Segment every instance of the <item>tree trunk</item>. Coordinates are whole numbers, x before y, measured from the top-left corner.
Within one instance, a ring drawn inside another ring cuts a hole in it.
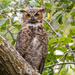
[[[34,69],[31,67],[32,66],[28,64],[25,60],[26,59],[22,59],[24,58],[17,52],[18,51],[14,49],[5,39],[6,38],[3,38],[0,34],[0,75],[41,75],[37,72],[38,71]]]

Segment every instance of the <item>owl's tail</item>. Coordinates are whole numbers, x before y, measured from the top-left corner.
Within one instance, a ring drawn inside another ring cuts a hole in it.
[[[39,66],[38,71],[41,75],[42,73],[44,68],[45,62],[45,58],[42,58],[41,62]]]

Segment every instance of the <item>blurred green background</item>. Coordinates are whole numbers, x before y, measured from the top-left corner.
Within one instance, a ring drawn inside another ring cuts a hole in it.
[[[75,0],[0,0],[0,34],[4,36],[9,43],[13,46],[15,45],[15,40],[13,39],[16,39],[17,34],[21,28],[22,18],[22,14],[20,12],[16,12],[19,11],[21,9],[29,8],[33,7],[40,8],[40,7],[45,8],[45,12],[43,14],[43,19],[47,21],[50,25],[49,25],[44,21],[43,21],[45,29],[46,29],[48,36],[48,43],[49,49],[48,47],[48,52],[45,64],[45,66],[47,66],[60,63],[68,62],[71,63],[69,62],[74,62],[75,60],[75,51],[74,53],[75,47]],[[55,65],[48,68],[45,68],[43,71],[43,75],[75,75],[75,65],[71,64],[65,64],[63,65]],[[14,38],[12,38],[11,34],[12,34]],[[51,29],[53,28],[53,30]],[[52,28],[51,27],[52,25]],[[60,35],[57,35],[58,34]]]

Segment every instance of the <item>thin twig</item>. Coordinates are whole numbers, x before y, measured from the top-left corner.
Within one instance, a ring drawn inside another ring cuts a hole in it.
[[[75,50],[71,50],[73,51],[66,52],[60,60],[61,61],[67,54],[75,51]]]
[[[16,40],[13,35],[8,28],[7,30],[10,34],[11,35],[13,40],[16,41]]]
[[[61,37],[61,35],[56,32],[49,22],[44,19],[43,19],[51,28],[53,31],[57,36]]]
[[[51,65],[50,65],[43,68],[49,68],[54,66],[61,65],[71,64],[75,64],[75,62],[62,62],[64,63],[59,63]]]
[[[11,31],[19,27],[21,25],[19,25],[14,28],[9,31]],[[8,32],[7,31],[4,35],[6,36]]]
[[[75,59],[75,54],[72,52],[72,53]],[[69,50],[71,51],[73,50],[69,47]]]
[[[63,66],[62,64],[57,74],[58,75],[59,75],[60,72],[63,67]],[[67,55],[65,55],[63,62],[64,63]]]
[[[70,50],[71,51],[73,56],[74,56],[74,62],[75,60],[75,53],[74,55],[73,51],[68,44],[66,44],[66,48]]]

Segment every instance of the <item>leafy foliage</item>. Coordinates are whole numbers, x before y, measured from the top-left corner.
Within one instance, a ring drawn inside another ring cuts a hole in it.
[[[22,17],[20,12],[16,12],[20,9],[23,9],[27,7],[44,7],[45,9],[44,18],[50,25],[51,23],[51,25],[55,31],[55,33],[52,29],[48,24],[44,22],[44,26],[47,31],[48,35],[48,43],[49,49],[48,47],[48,52],[46,60],[45,66],[47,66],[58,63],[63,62],[70,62],[68,61],[72,62],[75,61],[74,56],[72,51],[70,53],[70,49],[71,50],[75,50],[75,1],[73,0],[46,0],[48,1],[44,0],[28,0],[25,2],[24,2],[20,0],[18,3],[18,0],[0,0],[0,34],[4,36],[11,44],[13,46],[15,45],[15,41],[11,35],[11,33],[14,37],[15,40],[17,35],[17,34],[21,28],[21,24],[22,22],[21,17]],[[75,67],[70,66],[66,65],[62,66],[63,65],[59,66],[58,67],[54,66],[44,69],[43,74],[44,75],[72,75],[75,74]],[[74,73],[72,74],[69,72],[70,70]],[[61,35],[61,37],[56,34],[57,33]],[[0,41],[1,43],[1,38]],[[10,30],[10,34],[9,32]],[[67,53],[68,51],[69,53]]]

